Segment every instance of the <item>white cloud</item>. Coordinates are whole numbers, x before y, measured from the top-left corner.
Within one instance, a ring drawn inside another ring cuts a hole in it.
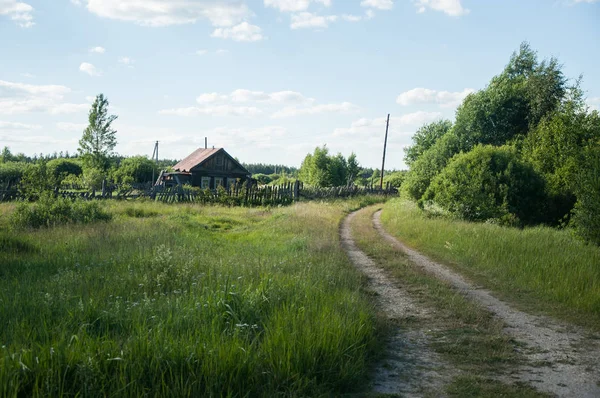
[[[0,121],[0,130],[36,130],[41,128],[41,126],[39,125],[34,125],[15,122]]]
[[[218,49],[216,52],[217,55],[224,55],[229,53],[229,50],[225,49]]]
[[[101,76],[102,73],[92,64],[85,62],[84,62],[80,65],[79,70],[82,72],[86,73],[91,76]]]
[[[359,4],[363,7],[376,8],[376,9],[385,10],[389,10],[393,8],[393,0],[364,0]]]
[[[264,6],[273,8],[277,9],[281,12],[295,12],[306,11],[309,7],[311,3],[319,3],[327,7],[331,6],[331,0],[264,0]]]
[[[57,124],[56,122],[56,126],[60,131],[71,132],[81,132],[88,126],[85,124],[78,123],[64,122],[58,122]]]
[[[427,8],[437,11],[441,11],[448,15],[457,17],[468,14],[470,10],[464,8],[461,3],[461,0],[416,0],[415,5],[417,8],[419,13],[425,12]]]
[[[299,107],[295,106],[291,107],[287,107],[281,110],[277,111],[270,116],[273,118],[282,118],[299,116],[304,115],[310,115],[330,113],[349,113],[358,110],[360,107],[348,102],[344,102],[340,103],[323,104],[306,107]]]
[[[591,97],[593,98],[588,98],[586,102],[588,106],[589,106],[591,110],[595,110],[600,112],[600,97]]]
[[[208,52],[208,50],[198,50],[197,49],[196,54],[202,56],[207,54]]]
[[[11,82],[0,80],[0,114],[15,114],[33,112],[44,112],[52,114],[73,113],[84,111],[89,108],[89,104],[77,104],[66,102],[64,97],[71,93],[71,89],[67,87],[59,85],[36,85]]]
[[[441,119],[443,115],[439,112],[427,112],[419,111],[412,113],[406,114],[399,117],[391,117],[389,128],[391,134],[400,134],[409,138],[414,134],[409,131],[426,123]],[[379,135],[384,136],[387,119],[386,117],[372,119],[366,118],[362,118],[354,121],[349,128],[339,128],[335,129],[333,135],[337,137],[345,136],[346,137],[358,136],[363,137],[369,137],[373,135]]]
[[[204,93],[197,97],[196,101],[200,104],[212,103],[222,101],[227,99],[228,97],[225,95],[221,95],[217,93]]]
[[[475,89],[467,88],[460,92],[439,91],[425,88],[417,88],[401,93],[397,98],[396,103],[405,106],[428,103],[431,104],[437,104],[444,108],[450,108],[458,106],[468,94],[475,92]]]
[[[335,22],[339,17],[335,15],[323,16],[313,14],[309,12],[300,12],[291,16],[291,23],[290,25],[291,29],[312,28],[327,28],[330,22]]]
[[[80,6],[82,5],[81,0],[70,0],[72,4],[77,5],[75,6]]]
[[[251,102],[267,102],[271,104],[311,104],[315,99],[305,97],[301,93],[289,90],[268,93],[261,91],[255,91],[244,89],[238,89],[228,94],[220,94],[215,92],[211,93],[203,93],[196,99],[199,104],[213,103],[218,102],[244,103]]]
[[[290,91],[289,90],[270,93],[266,93],[261,91],[253,91],[242,89],[238,89],[231,93],[230,97],[233,102],[267,101],[273,103],[309,103],[313,101],[313,99],[308,98],[298,92]]]
[[[573,1],[575,4],[580,3],[586,3],[590,4],[595,3],[600,1],[600,0],[573,0]]]
[[[231,39],[235,41],[250,42],[259,41],[263,39],[264,37],[261,32],[262,31],[260,27],[255,25],[252,25],[247,22],[243,22],[235,26],[228,28],[219,28],[215,29],[211,35],[211,37],[227,39]]]
[[[342,14],[342,19],[349,22],[356,22],[361,21],[363,17],[361,16],[352,15],[344,14],[343,16]]]
[[[262,111],[255,107],[243,107],[245,106],[238,107],[230,105],[218,105],[214,106],[198,107],[193,107],[169,109],[160,110],[159,114],[163,115],[190,116],[206,115],[213,116],[242,116],[249,117],[258,115],[262,113]]]
[[[91,53],[104,54],[106,50],[102,47],[101,46],[97,46],[92,48],[88,51]]]
[[[179,0],[175,1],[171,0],[87,0],[87,7],[89,11],[101,17],[131,22],[141,25],[153,27],[159,27],[194,23],[201,19],[208,19],[213,26],[224,27],[233,26],[254,15],[245,4],[238,0]]]
[[[23,2],[19,2],[15,0],[0,0],[0,16],[10,16],[11,20],[18,24],[20,27],[27,28],[34,26],[33,17],[32,13],[35,9],[30,5]]]
[[[196,98],[197,106],[160,110],[160,114],[168,115],[189,116],[205,115],[220,116],[254,116],[268,112],[272,112],[271,117],[280,118],[302,115],[308,115],[328,113],[347,113],[359,109],[356,105],[346,102],[335,104],[326,104],[314,105],[315,100],[295,91],[288,90],[273,92],[255,91],[244,89],[238,89],[228,94],[221,94],[216,92],[208,93],[203,93]],[[274,110],[279,106],[287,106],[282,109]]]
[[[133,68],[134,60],[128,57],[120,57],[118,61],[120,63],[130,68]]]

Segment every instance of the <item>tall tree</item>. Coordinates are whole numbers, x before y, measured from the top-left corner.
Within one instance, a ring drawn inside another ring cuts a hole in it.
[[[109,103],[103,94],[98,94],[89,112],[88,117],[89,124],[84,131],[82,137],[79,142],[79,151],[85,162],[95,168],[105,171],[108,169],[108,159],[117,143],[116,138],[116,130],[112,129],[112,123],[117,119],[117,115],[108,115],[108,109]]]
[[[347,172],[348,184],[349,184],[353,183],[356,178],[358,177],[361,170],[360,164],[358,163],[356,155],[353,151],[349,157],[348,156],[347,163]]]
[[[418,129],[412,137],[413,145],[404,149],[405,154],[404,161],[410,166],[428,149],[440,138],[452,128],[452,122],[448,120],[440,120],[425,125]]]

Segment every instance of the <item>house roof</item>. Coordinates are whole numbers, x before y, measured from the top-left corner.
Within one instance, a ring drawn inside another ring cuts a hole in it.
[[[213,148],[207,149],[203,148],[199,148],[193,152],[188,156],[182,160],[173,167],[174,170],[183,172],[185,171],[189,172],[193,168],[197,166],[205,161],[214,155],[220,152],[224,153],[230,158],[243,170],[247,171],[243,166],[232,157],[222,148]]]

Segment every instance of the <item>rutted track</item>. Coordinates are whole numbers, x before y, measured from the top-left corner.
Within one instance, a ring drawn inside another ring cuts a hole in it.
[[[525,344],[523,352],[530,363],[514,372],[511,377],[531,385],[542,391],[562,397],[600,397],[600,351],[598,341],[586,337],[584,332],[573,326],[563,324],[544,316],[531,315],[515,309],[493,296],[489,291],[479,288],[448,268],[429,259],[416,251],[409,248],[387,233],[383,228],[380,221],[380,210],[373,215],[374,228],[396,249],[405,253],[412,262],[440,279],[447,281],[468,298],[481,304],[506,323],[505,331],[518,341]],[[353,218],[352,213],[344,222],[342,229]]]
[[[374,370],[373,375],[373,389],[375,393],[390,394],[402,394],[402,396],[422,396],[426,393],[441,396],[443,387],[449,380],[448,367],[428,346],[427,336],[422,331],[414,330],[400,330],[398,327],[386,344],[387,354]],[[369,278],[369,289],[375,296],[378,303],[378,308],[391,322],[398,321],[409,317],[422,319],[430,316],[429,312],[420,306],[405,292],[396,286],[376,264],[363,252],[357,247],[352,238],[350,225],[357,212],[353,212],[344,219],[340,228],[341,243],[354,265]]]

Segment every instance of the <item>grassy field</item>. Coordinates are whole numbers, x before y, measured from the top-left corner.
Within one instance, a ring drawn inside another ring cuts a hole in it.
[[[523,360],[514,341],[503,332],[503,323],[488,311],[469,300],[446,283],[427,273],[421,267],[416,266],[382,239],[372,226],[372,214],[379,206],[362,209],[354,219],[352,226],[353,236],[358,246],[394,277],[397,285],[406,292],[430,313],[436,315],[422,319],[409,318],[398,327],[407,331],[416,331],[428,337],[431,348],[445,360],[454,375],[446,386],[444,391],[423,391],[423,396],[482,397],[542,397],[546,396],[525,385],[501,381],[511,379],[507,376]],[[449,370],[440,370],[447,374]]]
[[[573,237],[569,231],[541,227],[521,229],[511,228],[490,224],[464,222],[438,217],[428,217],[411,202],[395,199],[386,203],[382,215],[382,222],[387,230],[407,244],[440,261],[446,263],[497,294],[525,309],[548,314],[588,327],[592,330],[600,330],[600,248],[585,244]]]
[[[370,356],[377,347],[375,320],[370,302],[361,292],[361,276],[354,271],[338,244],[338,223],[345,213],[370,201],[357,199],[338,203],[304,203],[285,208],[257,209],[113,202],[102,205],[113,217],[111,221],[84,225],[70,225],[34,230],[11,230],[8,224],[14,205],[0,204],[0,397],[29,396],[330,396],[363,389]]]

